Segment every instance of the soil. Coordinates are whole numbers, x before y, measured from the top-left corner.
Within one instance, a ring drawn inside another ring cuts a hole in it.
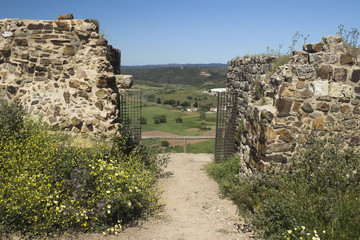
[[[211,162],[213,155],[209,154],[189,154],[179,153],[177,154],[170,154],[170,161],[166,170],[172,174],[169,177],[160,179],[160,186],[163,191],[162,195],[164,207],[163,211],[153,218],[148,221],[142,222],[139,226],[126,229],[119,235],[119,239],[133,240],[138,239],[148,240],[153,239],[159,240],[172,239],[178,240],[205,239],[209,240],[216,239],[251,239],[252,233],[243,233],[237,229],[241,224],[236,207],[231,201],[219,197],[218,187],[217,183],[208,177],[203,167]]]

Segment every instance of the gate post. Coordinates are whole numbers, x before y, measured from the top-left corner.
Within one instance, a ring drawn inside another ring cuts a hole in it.
[[[236,121],[237,119],[237,110],[238,100],[236,92],[229,93],[223,92],[219,92],[217,98],[217,112],[216,135],[215,150],[215,154],[214,158],[216,162],[218,162],[225,158],[232,156],[235,152],[236,147],[235,146]]]
[[[125,89],[125,93],[121,95],[120,104],[120,122],[122,123],[123,127],[123,132],[127,134],[127,133],[131,133],[135,139],[141,139],[141,125],[140,121],[141,115],[141,90],[137,89]]]

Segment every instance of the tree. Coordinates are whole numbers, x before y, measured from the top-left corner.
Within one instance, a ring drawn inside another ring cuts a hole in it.
[[[165,123],[167,122],[166,117],[165,115],[157,115],[153,117],[154,123],[157,124],[161,123]]]
[[[186,101],[185,101],[181,103],[182,104],[180,105],[185,107],[186,106],[190,106],[190,103]]]
[[[161,99],[159,97],[157,100],[157,104],[161,104]]]
[[[176,117],[178,118],[175,118],[176,123],[182,123],[183,121],[184,120],[180,117]]]
[[[168,141],[164,140],[165,141],[161,141],[161,146],[164,147],[168,147],[170,145]]]
[[[197,108],[198,106],[198,102],[196,100],[195,103],[193,105],[194,108]]]

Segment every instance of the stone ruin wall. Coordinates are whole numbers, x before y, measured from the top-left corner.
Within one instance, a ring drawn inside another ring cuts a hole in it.
[[[119,121],[119,95],[132,85],[132,76],[120,74],[120,51],[107,44],[106,40],[99,35],[98,22],[91,20],[74,20],[72,14],[59,16],[57,20],[34,20],[4,19],[0,20],[0,99],[6,99],[12,101],[20,101],[25,107],[31,116],[40,118],[47,122],[54,128],[61,128],[76,133],[101,133],[114,132],[121,128]]]
[[[347,52],[341,36],[325,36],[320,43],[304,45],[303,51],[294,51],[288,63],[277,68],[273,76],[268,76],[275,58],[262,56],[241,59],[237,58],[228,62],[228,78],[227,85],[228,91],[238,91],[239,101],[238,112],[239,116],[238,133],[237,139],[241,160],[242,168],[248,175],[256,169],[260,170],[268,167],[271,162],[284,163],[289,163],[296,150],[305,142],[308,135],[316,129],[326,133],[341,134],[346,144],[359,149],[360,141],[360,58]],[[263,96],[259,96],[260,89]]]

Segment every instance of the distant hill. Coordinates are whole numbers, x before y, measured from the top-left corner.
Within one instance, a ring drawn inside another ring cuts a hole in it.
[[[227,65],[218,63],[214,63],[210,64],[175,64],[155,65],[133,66],[121,66],[122,74],[126,74],[133,75],[135,84],[143,84],[156,86],[154,85],[158,84],[173,84],[197,86],[201,86],[206,85],[209,87],[225,87],[226,83]]]
[[[121,66],[122,69],[137,68],[135,69],[150,68],[159,68],[178,67],[199,67],[214,68],[218,68],[227,67],[227,64],[218,63],[202,64],[183,64],[169,63],[171,64],[166,64],[148,65],[144,65],[126,66]]]

